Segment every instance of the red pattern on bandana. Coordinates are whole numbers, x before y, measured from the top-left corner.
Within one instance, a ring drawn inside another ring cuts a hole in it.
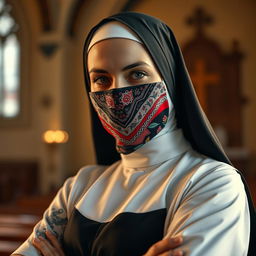
[[[145,84],[141,85],[115,89],[107,91],[95,92],[90,93],[91,100],[105,129],[116,139],[116,144],[118,152],[126,154],[132,152],[153,138],[157,134],[160,132],[165,125],[167,121],[169,113],[169,106],[166,94],[166,91],[164,83],[160,82],[159,83]]]

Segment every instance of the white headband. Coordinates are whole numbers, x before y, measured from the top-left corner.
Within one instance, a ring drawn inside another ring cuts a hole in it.
[[[141,41],[135,33],[126,26],[121,23],[117,22],[109,22],[98,29],[93,36],[90,43],[87,51],[89,52],[90,48],[95,44],[100,41],[111,38],[124,38],[136,41],[140,43],[142,43]]]

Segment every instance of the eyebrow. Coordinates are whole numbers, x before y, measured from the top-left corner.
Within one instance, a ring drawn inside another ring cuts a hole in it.
[[[141,61],[137,62],[136,62],[132,64],[128,65],[123,68],[122,67],[122,71],[125,71],[133,68],[136,67],[140,66],[145,65],[149,66],[149,64],[145,62]],[[95,73],[109,73],[106,70],[102,69],[93,68],[88,72],[90,73],[94,72]]]
[[[122,67],[122,71],[123,71],[134,68],[135,67],[145,65],[149,66],[149,64],[145,62],[141,61],[134,63],[127,66],[123,68]]]

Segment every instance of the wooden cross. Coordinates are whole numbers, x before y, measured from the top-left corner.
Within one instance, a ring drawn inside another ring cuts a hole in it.
[[[194,25],[196,27],[196,31],[198,35],[202,35],[203,33],[203,29],[204,25],[207,25],[213,23],[213,18],[211,16],[207,15],[203,9],[204,8],[198,7],[195,11],[194,15],[190,17],[187,18],[186,23],[190,25]]]
[[[195,64],[195,69],[194,73],[191,74],[191,78],[193,82],[195,85],[195,89],[201,105],[204,111],[207,112],[207,102],[206,87],[210,85],[216,85],[218,84],[220,79],[219,74],[215,73],[206,73],[206,67],[205,63],[202,59],[198,59]]]

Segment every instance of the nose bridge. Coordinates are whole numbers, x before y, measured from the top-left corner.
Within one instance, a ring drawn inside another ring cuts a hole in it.
[[[119,75],[115,75],[113,79],[112,86],[113,90],[115,88],[121,88],[126,86],[125,82],[125,78],[124,80],[123,76]]]

